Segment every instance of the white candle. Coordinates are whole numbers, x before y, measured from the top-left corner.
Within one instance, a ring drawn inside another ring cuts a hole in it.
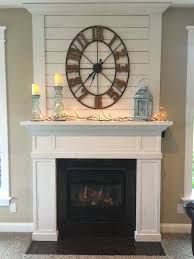
[[[55,78],[54,76],[55,82],[55,86],[63,86],[64,82],[63,76],[59,73],[55,73]]]
[[[32,95],[40,95],[40,88],[38,84],[32,84]]]

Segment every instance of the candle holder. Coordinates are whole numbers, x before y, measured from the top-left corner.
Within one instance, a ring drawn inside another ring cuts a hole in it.
[[[39,107],[39,103],[40,95],[32,95],[32,119],[35,120],[40,120],[41,118],[41,112]]]
[[[63,94],[62,96],[62,92],[63,86],[55,86],[55,118],[58,119],[62,118],[64,114],[64,108],[62,100]]]

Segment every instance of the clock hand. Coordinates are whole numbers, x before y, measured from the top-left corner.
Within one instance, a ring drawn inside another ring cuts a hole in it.
[[[97,42],[97,64],[98,62],[98,40]]]
[[[95,72],[93,71],[94,72],[90,73],[86,79],[78,88],[74,93],[75,95],[76,93],[85,83]]]
[[[98,72],[97,74],[97,94],[99,94],[99,90],[98,81]]]
[[[105,69],[115,69],[115,67],[103,67],[103,71]],[[87,67],[83,68],[85,67],[79,69],[83,69],[87,70],[85,69],[89,70],[93,69],[93,67],[89,68],[85,68]],[[101,62],[101,64],[102,64],[102,63]]]
[[[88,69],[86,70],[90,69],[94,69],[94,65],[93,67],[80,67],[80,69]],[[102,65],[103,63],[101,58],[98,63],[96,63]],[[112,69],[111,67],[110,69]]]
[[[93,81],[95,78],[96,73],[94,73],[94,74],[91,81],[89,86],[91,86]]]

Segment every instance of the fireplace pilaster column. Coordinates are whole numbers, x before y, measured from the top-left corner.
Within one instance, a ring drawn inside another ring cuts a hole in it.
[[[160,182],[161,176],[161,159],[137,159],[137,185],[136,196],[137,194],[136,201],[136,226],[135,237],[136,241],[161,241],[160,226],[160,192],[161,186],[160,188],[161,180]]]
[[[58,235],[57,233],[56,218],[56,164],[55,159],[33,159],[33,209],[34,227],[32,236],[33,240],[42,241],[57,241]]]

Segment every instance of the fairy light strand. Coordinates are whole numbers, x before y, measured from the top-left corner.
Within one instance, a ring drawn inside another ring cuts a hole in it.
[[[123,117],[119,116],[115,117],[111,114],[110,113],[106,114],[102,111],[101,113],[97,113],[93,115],[86,116],[82,116],[76,111],[74,111],[74,114],[68,114],[64,112],[63,113],[61,118],[57,118],[54,116],[49,116],[41,115],[39,122],[40,121],[76,121],[80,120],[87,121],[113,121],[117,122],[130,121],[135,121],[134,117]],[[162,107],[160,107],[160,111],[159,112],[154,114],[152,118],[149,120],[147,121],[167,121],[167,111]]]

